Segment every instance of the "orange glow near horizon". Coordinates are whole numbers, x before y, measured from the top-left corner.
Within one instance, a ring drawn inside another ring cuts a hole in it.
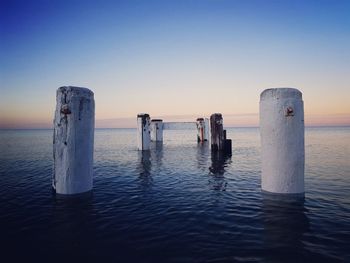
[[[12,118],[0,118],[0,129],[42,129],[52,128],[52,118],[39,118],[35,119],[22,117],[16,117]],[[309,115],[305,115],[305,126],[350,126],[350,114],[311,114]],[[257,113],[249,114],[223,114],[224,122],[224,127],[259,127],[259,117]],[[100,119],[96,118],[96,128],[136,128],[136,113],[134,117]],[[177,122],[194,121],[198,117],[210,117],[210,115],[151,115],[152,118],[160,118],[167,122]]]

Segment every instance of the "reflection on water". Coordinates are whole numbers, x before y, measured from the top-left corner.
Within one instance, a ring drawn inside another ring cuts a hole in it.
[[[227,165],[231,163],[231,156],[223,153],[221,152],[212,152],[211,155],[211,165],[209,168],[211,178],[209,181],[209,183],[212,189],[215,190],[225,191],[227,186],[227,182],[224,176],[225,171],[225,167],[227,167]]]
[[[303,234],[309,231],[309,220],[306,214],[306,210],[304,206],[304,197],[298,196],[284,196],[263,192],[263,204],[262,204],[264,232],[263,233],[264,249],[266,253],[266,258],[267,262],[297,262],[303,259],[303,255],[305,251],[304,245],[302,241]]]
[[[94,216],[95,212],[93,206],[93,195],[91,191],[87,193],[71,196],[65,196],[59,195],[53,196],[53,215],[50,228],[47,230],[51,232],[52,239],[49,244],[55,248],[55,259],[57,260],[61,258],[65,259],[68,257],[74,258],[78,254],[83,260],[88,260],[94,244],[94,240],[96,239],[96,230],[94,222]],[[61,246],[63,242],[65,246]]]
[[[157,167],[160,167],[162,165],[163,153],[163,142],[157,141],[158,142],[153,142],[151,143],[151,147],[152,161],[153,159]]]
[[[142,185],[146,187],[151,186],[153,181],[152,173],[154,174],[156,170],[160,168],[162,166],[163,152],[163,143],[161,142],[151,142],[151,145],[150,150],[146,151],[138,151],[137,172],[139,175],[139,179]]]
[[[0,131],[0,149],[5,149],[0,155],[0,239],[4,259],[11,258],[13,262],[39,262],[68,261],[83,262],[294,262],[350,262],[349,245],[349,208],[348,187],[350,183],[349,148],[350,128],[306,129],[306,166],[305,179],[306,201],[271,200],[270,196],[261,195],[260,180],[260,147],[258,130],[249,128],[228,129],[228,137],[234,138],[233,158],[211,154],[209,143],[197,144],[194,140],[196,134],[188,131],[165,131],[166,137],[164,144],[152,143],[150,151],[138,152],[135,143],[136,129],[96,130],[95,137],[93,197],[85,199],[63,199],[51,194],[52,154],[52,131]]]
[[[138,163],[137,167],[140,181],[142,186],[147,187],[151,185],[152,183],[151,171],[152,167],[151,156],[151,152],[149,151],[139,151],[138,154]]]
[[[150,151],[140,151],[138,152],[139,160],[139,173],[140,177],[146,177],[150,175],[151,173],[152,164],[151,161],[151,155]]]
[[[210,153],[210,149],[209,142],[207,141],[203,141],[205,142],[199,143],[197,145],[196,159],[197,161],[197,168],[204,172],[208,171],[207,170],[207,165]]]

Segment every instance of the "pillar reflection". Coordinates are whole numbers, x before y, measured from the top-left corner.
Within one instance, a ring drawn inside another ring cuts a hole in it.
[[[231,162],[231,156],[223,153],[224,152],[218,151],[216,152],[212,152],[211,155],[211,165],[209,168],[210,173],[211,177],[209,180],[209,183],[212,189],[215,190],[225,191],[226,190],[227,182],[224,176],[225,171],[225,167]]]
[[[152,183],[151,169],[152,169],[151,155],[151,151],[139,151],[138,154],[138,164],[137,168],[139,176],[138,179],[140,183],[143,187],[149,187]]]
[[[209,159],[210,148],[208,140],[198,144],[197,147],[196,158],[198,167],[201,171],[206,172],[207,170]]]
[[[306,214],[306,210],[304,206],[304,197],[301,195],[282,195],[263,192],[263,203],[262,207],[263,211],[263,223],[264,229],[263,233],[264,251],[266,252],[265,257],[266,262],[297,262],[303,258],[304,246],[302,239],[303,235],[309,230],[309,220]]]

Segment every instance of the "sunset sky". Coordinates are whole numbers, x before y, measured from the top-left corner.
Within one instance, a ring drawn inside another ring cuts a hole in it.
[[[259,95],[265,88],[284,87],[294,87],[303,92],[306,125],[350,125],[350,1],[305,1],[233,1],[218,0],[110,1],[71,0],[51,1],[27,1],[1,0],[0,8],[0,128],[51,128],[57,87],[69,85],[87,87],[95,93],[96,127],[136,127],[136,114],[142,112],[149,113],[153,117],[162,117],[165,121],[190,120],[216,112],[222,112],[226,126],[258,126]]]

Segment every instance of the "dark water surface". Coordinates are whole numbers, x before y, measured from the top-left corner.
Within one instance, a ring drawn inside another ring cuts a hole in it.
[[[153,144],[151,151],[142,153],[136,150],[136,129],[97,129],[95,135],[94,189],[91,195],[74,198],[58,198],[51,192],[52,165],[52,130],[0,131],[0,234],[2,262],[51,262],[55,261],[68,262],[284,262],[350,262],[350,128],[307,128],[306,133],[306,172],[305,176],[306,190],[305,201],[293,201],[267,196],[260,189],[260,144],[258,128],[228,128],[228,137],[233,139],[233,155],[230,159],[212,156],[208,145],[198,145],[193,131],[165,131],[163,145]]]

